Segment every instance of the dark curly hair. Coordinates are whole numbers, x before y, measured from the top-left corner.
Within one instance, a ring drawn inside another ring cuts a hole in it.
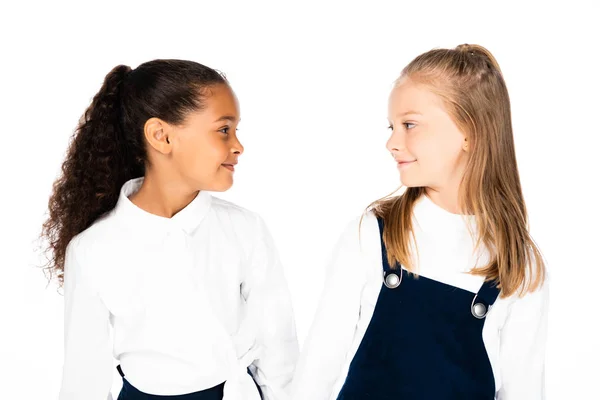
[[[228,84],[224,74],[191,60],[154,60],[142,64],[133,70],[125,65],[116,66],[106,76],[102,86],[83,115],[72,137],[59,177],[54,183],[48,206],[48,217],[43,225],[41,238],[47,246],[44,251],[48,261],[44,268],[50,281],[56,276],[60,287],[64,281],[64,264],[67,245],[75,236],[89,227],[100,217],[114,208],[117,202],[121,187],[128,180],[143,176],[149,163],[143,129],[146,121],[154,116],[174,125],[182,124],[189,112],[201,110],[205,107],[204,99],[209,95],[206,89],[219,84]]]

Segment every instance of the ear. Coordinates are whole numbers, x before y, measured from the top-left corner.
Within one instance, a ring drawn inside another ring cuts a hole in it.
[[[150,146],[162,154],[169,154],[172,150],[172,145],[169,136],[169,125],[161,119],[153,117],[147,120],[144,126],[144,135]]]
[[[468,152],[469,150],[469,142],[467,138],[465,137],[463,142],[463,146],[462,147],[464,151]]]

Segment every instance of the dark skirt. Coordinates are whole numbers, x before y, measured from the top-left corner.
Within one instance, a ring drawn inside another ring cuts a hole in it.
[[[187,400],[223,400],[224,382],[214,387],[193,393],[178,395],[153,395],[144,393],[137,389],[127,381],[120,366],[117,367],[117,368],[123,380],[123,385],[118,397],[117,400],[164,400],[168,399]]]
[[[119,364],[117,368],[123,380],[123,385],[118,397],[117,400],[167,400],[165,399],[174,400],[222,400],[223,398],[224,388],[225,382],[222,383],[214,387],[197,392],[179,395],[157,395],[147,394],[137,389],[127,380]],[[260,389],[257,384],[257,389],[260,394]],[[261,392],[261,398],[263,397]]]

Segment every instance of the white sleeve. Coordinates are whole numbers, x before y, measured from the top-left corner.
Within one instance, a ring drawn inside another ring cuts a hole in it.
[[[336,244],[328,266],[326,281],[317,312],[303,347],[292,385],[292,398],[296,400],[329,400],[336,382],[340,377],[347,354],[352,344],[360,311],[360,300],[366,277],[365,261],[360,248],[358,218],[348,225]]]
[[[506,321],[500,332],[500,360],[502,379],[502,385],[499,392],[498,400],[541,400],[545,398],[545,384],[544,380],[545,354],[548,320],[548,302],[549,294],[548,281],[547,278],[542,287],[535,292],[526,294],[521,298],[516,298],[509,307]]]
[[[290,295],[278,252],[273,239],[262,218],[257,215],[257,227],[249,274],[242,286],[242,294],[246,300],[249,314],[257,316],[257,340],[261,348],[260,357],[254,361],[251,369],[254,377],[262,392],[264,400],[279,400],[288,397],[289,384],[292,378],[299,351],[294,314]]]
[[[113,362],[111,348],[109,312],[101,300],[90,279],[85,268],[84,259],[78,254],[77,237],[69,243],[66,251],[64,269],[64,295],[65,299],[64,318],[64,360],[62,380],[60,391],[59,400],[113,400],[110,391],[112,384]]]

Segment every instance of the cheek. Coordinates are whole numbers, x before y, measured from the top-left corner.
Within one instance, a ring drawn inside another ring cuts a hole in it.
[[[220,136],[213,135],[213,136],[209,138],[199,145],[206,162],[214,166],[215,168],[219,166],[224,162],[225,162],[228,155],[228,149],[226,141]]]
[[[218,169],[220,164],[224,162],[227,156],[227,149],[223,140],[219,138],[207,137],[209,135],[199,135],[197,136],[188,138],[182,145],[178,155],[178,163],[180,167],[197,173],[211,173]]]
[[[407,140],[406,145],[409,152],[422,164],[430,164],[431,162],[439,159],[444,147],[435,137],[425,134],[415,135]]]
[[[422,135],[407,142],[407,147],[413,156],[418,159],[420,166],[432,170],[447,170],[456,164],[461,154],[461,147],[454,141],[446,140],[442,137],[437,137],[434,135]]]

